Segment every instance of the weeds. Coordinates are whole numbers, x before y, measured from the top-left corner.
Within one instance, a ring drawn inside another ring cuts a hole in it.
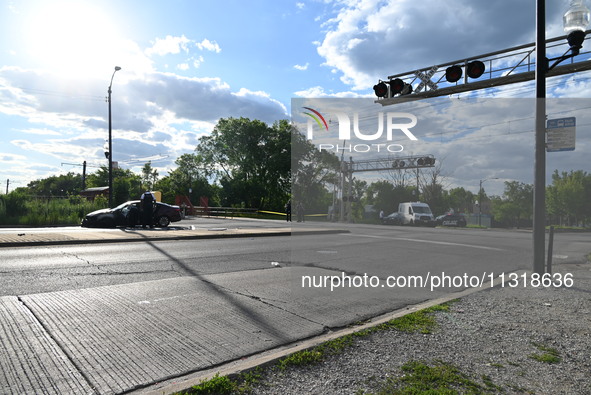
[[[328,341],[310,349],[296,352],[281,359],[269,369],[283,371],[291,367],[299,367],[313,365],[324,361],[328,356],[339,354],[354,343],[355,338],[367,336],[378,331],[395,330],[407,333],[418,333],[427,334],[436,329],[437,323],[433,314],[439,311],[448,311],[452,302],[434,306],[408,314],[402,317],[396,318],[374,327],[366,329]],[[261,382],[262,372],[260,367],[253,371],[239,375],[235,380],[226,376],[220,377],[217,373],[213,378],[191,388],[186,394],[218,394],[247,393],[252,391],[252,386]]]
[[[543,363],[553,364],[561,362],[561,357],[560,359],[559,353],[556,349],[549,347],[543,345],[538,343],[533,343],[534,346],[543,353],[534,353],[529,355],[530,358]]]
[[[81,220],[88,213],[103,208],[107,206],[107,200],[97,198],[94,202],[78,197],[62,198],[40,199],[35,198],[22,194],[11,193],[0,198],[0,225],[17,225],[36,226],[59,225],[67,225],[80,224]]]
[[[476,394],[486,393],[498,388],[486,377],[484,386],[471,379],[452,364],[439,361],[430,366],[421,361],[412,361],[403,365],[401,369],[404,374],[400,377],[387,379],[377,393],[378,395],[397,394],[457,394],[461,393]]]
[[[207,395],[218,395],[230,394],[237,389],[237,384],[228,377],[226,376],[220,376],[217,372],[214,377],[208,380],[205,380],[194,386],[188,391],[184,394]]]

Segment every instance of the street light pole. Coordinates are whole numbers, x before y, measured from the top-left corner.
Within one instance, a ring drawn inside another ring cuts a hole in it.
[[[114,76],[117,71],[121,70],[121,67],[115,66],[108,89],[108,159],[109,181],[108,185],[109,191],[109,207],[112,208],[113,206],[113,174],[112,135],[112,127],[111,104],[112,84]]]

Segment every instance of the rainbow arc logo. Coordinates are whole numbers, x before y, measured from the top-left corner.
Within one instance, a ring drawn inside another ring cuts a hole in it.
[[[313,118],[321,129],[324,125],[325,130],[329,131],[328,130],[328,125],[326,121],[322,115],[317,111],[309,107],[302,107],[305,109],[311,111],[311,113],[309,112],[305,112],[303,113]]]

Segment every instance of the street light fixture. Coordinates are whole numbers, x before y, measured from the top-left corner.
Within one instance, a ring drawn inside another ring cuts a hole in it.
[[[479,189],[479,214],[478,225],[481,226],[482,205],[482,190],[483,192],[482,186],[485,181],[493,179],[500,179],[497,177],[492,177],[494,178],[489,178],[482,180],[480,180]]]
[[[571,0],[569,9],[565,13],[563,17],[563,25],[565,33],[567,33],[567,41],[569,45],[569,49],[561,57],[549,59],[556,62],[550,66],[547,71],[552,70],[557,65],[563,61],[578,55],[586,36],[585,30],[589,24],[591,15],[589,10],[585,5],[583,0]]]
[[[109,186],[108,184],[109,192],[109,207],[112,208],[113,206],[113,171],[112,138],[112,125],[111,108],[111,104],[112,84],[114,76],[117,71],[121,70],[121,67],[115,66],[108,89],[108,146],[108,152],[107,156],[109,165],[108,167],[109,173]]]

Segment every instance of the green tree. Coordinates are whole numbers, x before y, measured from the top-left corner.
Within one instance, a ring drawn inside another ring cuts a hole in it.
[[[471,212],[474,203],[477,197],[470,191],[466,190],[462,187],[450,189],[445,195],[445,200],[447,209],[451,209],[459,213],[467,213]]]
[[[286,119],[269,126],[262,121],[243,118],[220,119],[210,135],[201,138],[196,150],[198,160],[209,176],[214,177],[222,185],[221,196],[223,205],[243,205],[256,208],[281,210],[290,195],[290,143],[292,126]]]
[[[293,127],[291,133],[292,138],[291,145],[291,176],[292,184],[291,188],[293,200],[292,208],[299,202],[303,203],[307,213],[326,213],[329,206],[337,205],[336,209],[341,208],[336,199],[336,189],[340,182],[340,163],[338,157],[331,152],[318,150],[305,136]],[[338,213],[333,210],[334,215]]]
[[[394,186],[388,181],[380,180],[382,181],[376,181],[369,185],[366,191],[366,203],[369,205],[373,205],[378,212],[383,211],[387,215],[397,210],[395,203],[395,193]]]
[[[586,223],[591,219],[591,176],[582,170],[558,173],[556,169],[552,176],[552,185],[547,187],[547,195],[546,202],[548,213],[556,218],[559,224],[576,225],[581,222]]]
[[[54,196],[59,196],[78,195],[82,188],[82,175],[70,172],[64,175],[52,176],[30,182],[27,186],[30,194],[38,196],[43,196],[47,197]]]
[[[159,175],[157,170],[153,168],[150,160],[142,167],[142,181],[143,189],[149,190],[153,190],[156,183]]]
[[[398,184],[395,187],[391,182],[382,180],[370,184],[366,192],[366,204],[373,204],[379,212],[383,210],[386,216],[398,210],[398,205],[401,203],[416,200],[416,186]]]
[[[533,185],[523,183],[516,181],[505,182],[505,190],[502,198],[493,198],[492,212],[496,220],[508,226],[520,227],[520,221],[524,219],[528,220],[532,218],[533,210]]]
[[[115,206],[129,200],[139,199],[142,192],[141,177],[128,169],[114,168],[113,171],[113,203]],[[100,187],[107,186],[109,177],[108,169],[106,166],[102,166],[101,168],[87,177],[87,187]]]

